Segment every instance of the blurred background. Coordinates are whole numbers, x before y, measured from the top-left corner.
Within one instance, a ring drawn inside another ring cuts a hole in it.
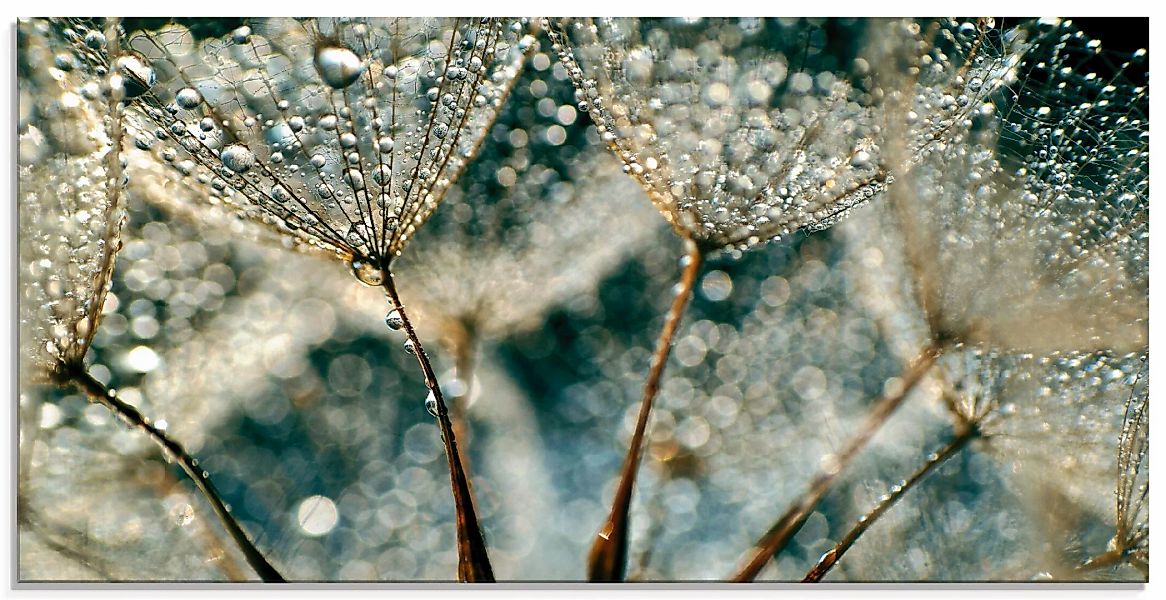
[[[156,196],[183,193],[143,157],[129,153],[127,219],[102,320],[87,357],[90,372],[180,440],[199,460],[256,543],[289,579],[301,581],[448,581],[457,573],[447,466],[416,360],[402,349],[404,335],[386,328],[384,295],[359,284],[343,265],[250,241],[239,222],[214,223],[160,209]],[[468,433],[458,441],[467,452],[480,516],[498,580],[581,581],[587,549],[608,507],[635,417],[649,358],[680,271],[681,243],[603,144],[547,40],[542,39],[477,157],[393,270],[447,394],[465,402]],[[712,258],[701,273],[665,373],[633,502],[629,575],[639,581],[716,580],[729,576],[759,537],[853,433],[879,394],[897,385],[910,355],[901,339],[911,311],[872,300],[869,274],[882,260],[862,231],[878,225],[866,207],[835,228]],[[1117,445],[1125,400],[1145,385],[1141,354],[1098,352],[1054,356],[990,356],[969,349],[941,359],[952,374],[991,368],[1023,383],[995,388],[1001,403],[1025,406],[1011,435],[977,441],[912,491],[856,544],[827,581],[998,581],[1080,577],[1141,580],[1131,567],[1072,576],[1072,566],[1104,550],[1113,532]],[[249,580],[255,577],[191,483],[150,441],[74,390],[26,384],[19,398],[21,479],[28,497],[19,531],[19,575],[22,580]],[[865,512],[952,435],[938,375],[923,382],[818,506],[788,549],[762,572],[761,580],[798,580]],[[857,19],[785,19],[779,24],[825,63],[852,62],[858,49],[828,43],[867,27]],[[21,82],[22,128],[46,119],[36,87]],[[178,22],[198,38],[228,35],[238,22],[190,19]],[[1126,24],[1089,23],[1105,43]],[[126,19],[125,30],[162,27],[168,20]],[[1076,445],[1079,426],[1107,443]],[[24,57],[41,43],[21,33]],[[1063,464],[1068,452],[1090,468]]]

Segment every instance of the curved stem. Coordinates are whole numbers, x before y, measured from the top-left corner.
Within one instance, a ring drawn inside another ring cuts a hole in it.
[[[246,574],[240,567],[235,559],[229,555],[223,541],[207,520],[199,518],[194,525],[197,533],[203,543],[208,557],[206,563],[214,562],[217,567],[228,580],[234,582],[245,582],[247,578]],[[153,486],[156,493],[161,497],[169,496],[175,488],[181,486],[180,478],[172,470],[167,469],[163,480]]]
[[[625,578],[628,540],[628,516],[634,483],[642,452],[643,439],[645,435],[653,402],[671,349],[672,342],[685,308],[692,294],[696,278],[701,266],[703,256],[695,241],[686,238],[684,265],[678,289],[659,335],[644,388],[637,422],[620,475],[620,480],[613,499],[611,511],[599,530],[589,552],[587,561],[588,579],[592,581],[621,581]]]
[[[920,482],[932,471],[939,467],[960,451],[973,439],[980,434],[975,427],[968,427],[959,433],[939,452],[930,456],[926,462],[901,484],[894,487],[889,495],[884,496],[874,509],[864,515],[845,536],[820,558],[817,564],[804,576],[803,583],[818,583],[833,567],[844,554],[871,525],[892,507],[912,488]]]
[[[382,284],[393,308],[400,314],[406,334],[414,345],[415,353],[423,373],[426,386],[436,399],[438,415],[437,419],[444,446],[451,478],[451,485],[455,509],[458,558],[458,579],[464,582],[494,582],[494,577],[475,509],[470,481],[461,459],[448,409],[437,382],[437,377],[400,300],[391,274],[386,274]]]
[[[91,401],[103,405],[127,424],[144,432],[180,465],[209,503],[225,529],[243,553],[247,561],[264,582],[285,582],[284,578],[267,560],[250,539],[237,521],[232,515],[205,471],[198,466],[198,461],[187,452],[184,447],[155,426],[134,407],[120,400],[109,391],[107,387],[80,366],[71,366],[58,376],[58,383],[74,385],[83,391]]]
[[[730,582],[752,582],[768,561],[782,551],[800,528],[843,470],[881,427],[928,371],[942,351],[941,346],[933,342],[922,351],[903,374],[900,388],[892,393],[886,394],[878,401],[859,430],[835,457],[830,467],[822,470],[803,493],[755,544],[755,551],[748,562],[731,577]]]

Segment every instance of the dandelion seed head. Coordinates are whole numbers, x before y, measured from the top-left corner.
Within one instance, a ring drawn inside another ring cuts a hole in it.
[[[382,265],[401,252],[417,227],[424,223],[474,153],[520,69],[523,55],[518,48],[524,29],[504,20],[407,19],[309,20],[271,19],[254,21],[223,38],[189,44],[189,33],[176,28],[133,32],[127,40],[139,65],[156,74],[148,93],[132,94],[126,117],[133,135],[158,137],[154,149],[174,155],[186,186],[209,188],[213,203],[297,240],[297,246],[314,247],[346,259]]]
[[[876,123],[859,90],[828,71],[790,73],[787,49],[768,45],[766,40],[813,36],[803,25],[786,28],[778,20],[765,20],[766,33],[742,38],[732,20],[704,20],[697,26],[677,20],[598,19],[565,22],[556,40],[559,56],[576,87],[580,110],[589,112],[602,138],[648,192],[655,205],[680,232],[714,248],[746,249],[759,243],[789,235],[802,228],[824,229],[883,189],[887,176],[877,164]]]

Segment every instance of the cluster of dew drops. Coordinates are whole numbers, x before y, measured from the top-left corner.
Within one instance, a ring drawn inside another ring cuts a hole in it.
[[[356,82],[363,71],[362,61],[352,50],[341,46],[326,46],[316,50],[314,64],[322,80],[334,89],[343,89]],[[144,95],[157,81],[154,68],[131,53],[117,59],[114,72],[122,76],[125,99]],[[225,146],[219,153],[219,160],[226,169],[241,174],[250,170],[257,162],[255,154],[243,144],[233,143]],[[386,278],[385,270],[370,259],[355,258],[350,262],[353,275],[363,284],[376,287],[383,285]],[[203,101],[202,93],[191,87],[184,87],[175,94],[175,106],[180,109],[195,110]],[[101,31],[89,30],[83,38],[86,46],[96,50],[106,46],[106,37]],[[404,319],[399,310],[393,308],[384,318],[389,330],[398,331],[404,327]],[[434,392],[430,390],[424,403],[427,413],[438,418],[438,404]],[[232,32],[233,41],[244,44],[251,35],[250,27],[243,26]],[[404,350],[411,355],[417,355],[420,350],[412,338],[404,341]],[[148,150],[152,145],[139,136],[134,143],[142,150]],[[213,120],[207,118],[200,126],[205,131],[214,127]],[[379,145],[385,150],[392,149],[392,140],[383,139]],[[302,126],[302,117],[293,117],[291,127]],[[173,149],[163,153],[167,161],[174,158]]]
[[[404,319],[400,311],[394,308],[389,311],[385,317],[385,325],[392,331],[399,331],[404,327],[405,323]],[[437,400],[433,391],[429,390],[424,404],[428,413],[435,418],[439,417]],[[408,354],[413,355],[423,351],[419,349],[412,339],[407,339],[404,343],[404,349]]]
[[[375,287],[383,284],[385,280],[385,271],[368,260],[358,259],[353,260],[351,264],[354,276],[360,281],[366,285]],[[385,317],[385,324],[390,330],[396,332],[404,328],[405,323],[404,318],[398,309],[392,307]],[[431,389],[425,401],[425,408],[434,418],[439,417],[436,397]],[[417,355],[420,350],[411,338],[405,340],[403,345],[405,352],[411,355]]]

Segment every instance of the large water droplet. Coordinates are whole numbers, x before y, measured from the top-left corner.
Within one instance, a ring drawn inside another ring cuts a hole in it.
[[[366,285],[371,286],[378,286],[382,285],[385,279],[385,274],[383,270],[366,259],[354,259],[351,263],[352,271],[357,279]]]
[[[382,164],[372,171],[372,178],[376,184],[384,186],[391,182],[391,169],[386,165]]]
[[[255,156],[248,148],[240,144],[231,144],[224,149],[220,155],[220,159],[224,166],[237,173],[242,173],[248,171],[255,163]]]
[[[244,44],[249,42],[252,31],[249,26],[244,25],[236,29],[232,32],[232,41],[237,44]]]
[[[76,61],[72,55],[65,53],[59,53],[54,58],[54,66],[63,71],[72,71],[76,66]]]
[[[94,49],[102,49],[106,43],[106,37],[102,32],[95,30],[91,30],[84,36],[84,41],[87,46]]]
[[[344,180],[353,190],[361,190],[365,188],[364,178],[361,172],[357,169],[349,169],[345,171]]]
[[[359,79],[364,69],[360,59],[352,50],[344,47],[327,45],[317,47],[314,57],[314,63],[318,73],[325,83],[336,89],[344,89]]]
[[[156,82],[156,72],[146,62],[134,55],[126,55],[119,58],[116,63],[117,70],[122,75],[126,98],[132,98],[145,94]]]
[[[294,198],[293,194],[282,184],[275,184],[271,191],[271,198],[277,202],[284,203],[289,201]]]
[[[176,95],[175,100],[179,107],[185,109],[192,109],[197,107],[201,101],[201,96],[199,92],[193,88],[186,87],[180,90]]]
[[[360,229],[357,225],[353,225],[347,233],[346,238],[347,243],[353,248],[357,248],[365,242]]]
[[[428,413],[435,418],[439,416],[438,409],[438,404],[435,395],[431,389],[425,401],[425,407]]]
[[[389,311],[385,318],[385,323],[391,330],[396,331],[400,330],[403,326],[404,322],[400,312],[395,309]]]
[[[416,355],[417,352],[415,343],[411,339],[404,341],[404,348],[406,352],[411,355]]]

